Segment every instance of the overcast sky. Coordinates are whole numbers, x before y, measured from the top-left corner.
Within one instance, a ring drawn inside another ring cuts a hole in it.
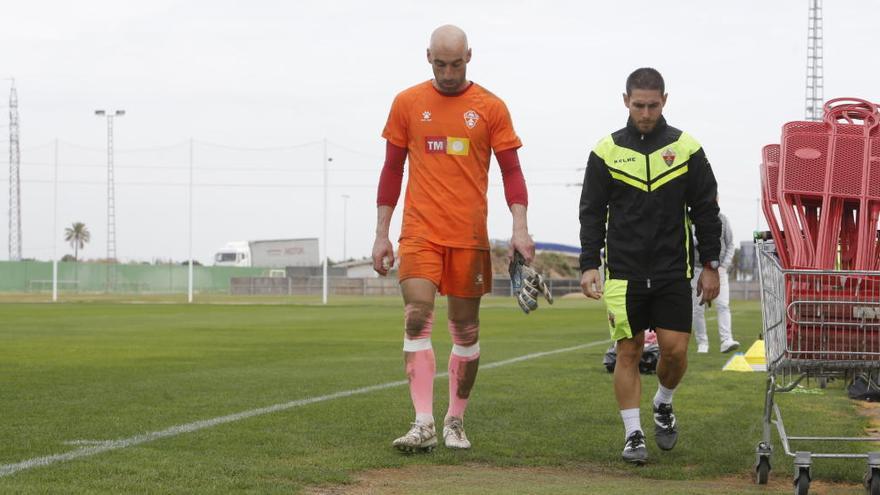
[[[530,194],[529,221],[535,240],[578,245],[578,186],[589,151],[600,138],[624,125],[626,113],[621,96],[626,75],[639,66],[654,66],[664,74],[670,99],[664,112],[670,124],[688,131],[703,144],[719,181],[722,210],[731,218],[737,241],[749,239],[758,222],[760,149],[778,140],[782,123],[804,118],[807,0],[679,1],[672,2],[418,1],[104,1],[68,2],[64,1],[7,2],[0,17],[0,76],[15,76],[19,99],[22,165],[23,256],[50,260],[57,239],[59,256],[72,250],[60,241],[64,226],[85,221],[93,236],[82,256],[99,259],[106,253],[106,122],[92,115],[95,109],[125,109],[128,115],[115,121],[117,180],[117,253],[122,260],[185,259],[188,251],[188,188],[191,138],[194,169],[194,257],[205,264],[226,241],[321,236],[323,139],[329,142],[329,257],[343,256],[343,223],[347,228],[346,256],[369,255],[375,226],[375,188],[385,148],[380,135],[394,94],[432,76],[424,54],[431,30],[449,22],[466,29],[473,52],[468,77],[505,99],[524,145],[520,154]],[[852,0],[824,5],[825,97],[853,96],[880,102],[880,67],[875,58],[880,1]],[[510,221],[496,164],[491,173],[489,233],[492,238],[509,238]],[[8,172],[0,175],[1,259],[7,259]],[[59,139],[58,225],[52,230],[54,139]],[[4,117],[0,139],[5,171],[8,128]],[[0,81],[4,116],[9,83]],[[399,233],[400,211],[395,212],[392,235]]]

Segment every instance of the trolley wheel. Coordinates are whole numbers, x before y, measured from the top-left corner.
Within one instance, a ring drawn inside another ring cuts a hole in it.
[[[757,484],[763,485],[768,483],[769,475],[771,468],[769,460],[769,456],[760,456],[758,463],[755,468],[756,470],[756,480]]]
[[[810,478],[808,470],[806,468],[802,468],[799,472],[797,479],[795,481],[795,495],[808,495],[810,482]]]
[[[867,494],[871,495],[880,495],[880,470],[876,469],[871,469],[870,476],[866,481]]]

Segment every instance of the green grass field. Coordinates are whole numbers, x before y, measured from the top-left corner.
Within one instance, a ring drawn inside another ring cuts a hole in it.
[[[660,453],[649,436],[650,464],[637,469],[619,462],[623,434],[608,375],[600,364],[608,336],[602,305],[582,300],[564,300],[524,317],[511,299],[489,298],[483,302],[481,341],[483,366],[465,420],[474,449],[455,453],[440,447],[430,455],[402,456],[390,448],[391,440],[405,431],[413,414],[405,385],[394,385],[349,396],[325,398],[330,394],[404,380],[401,356],[402,312],[398,298],[334,298],[327,307],[312,299],[286,300],[286,304],[0,304],[0,472],[27,461],[27,468],[0,477],[0,493],[291,493],[348,483],[373,470],[380,469],[457,466],[472,476],[461,483],[482,483],[478,493],[632,493],[634,488],[654,486],[656,493],[775,493],[774,488],[750,486],[755,446],[759,440],[765,374],[720,372],[727,357],[717,352],[717,331],[710,355],[691,354],[690,370],[675,398],[682,439],[674,451]],[[867,424],[838,382],[814,394],[790,394],[780,399],[788,428],[796,434],[859,436]],[[735,303],[734,324],[737,337],[748,347],[760,330],[760,306],[756,303]],[[816,461],[814,478],[857,482],[865,471],[863,462]],[[441,299],[433,338],[440,371],[444,369],[450,346]],[[199,426],[194,423],[278,404],[288,404],[286,409]],[[790,479],[792,464],[777,443],[771,480]],[[656,388],[656,377],[644,378],[642,423],[650,428],[649,400]],[[447,402],[445,377],[435,385],[435,416],[442,418]],[[590,347],[489,367],[490,363],[592,343]],[[544,473],[558,468],[566,473],[585,473],[596,485]],[[73,452],[73,459],[50,458],[46,466],[33,459]],[[327,399],[305,405],[290,402],[317,397]],[[438,488],[437,493],[471,493]],[[407,493],[435,493],[422,487]],[[518,478],[524,468],[533,475]]]

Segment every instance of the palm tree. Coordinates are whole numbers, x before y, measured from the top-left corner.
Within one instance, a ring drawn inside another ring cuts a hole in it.
[[[64,240],[70,243],[71,246],[75,249],[75,253],[74,257],[76,262],[78,259],[78,253],[79,249],[83,249],[86,243],[90,242],[90,232],[84,223],[80,222],[75,222],[72,226],[65,229],[65,233]]]

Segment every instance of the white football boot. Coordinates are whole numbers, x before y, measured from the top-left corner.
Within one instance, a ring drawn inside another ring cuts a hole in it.
[[[405,453],[428,452],[432,451],[437,444],[436,431],[433,423],[429,424],[422,424],[414,421],[411,428],[405,435],[394,440],[392,445],[398,450]]]
[[[463,428],[463,422],[461,418],[457,417],[449,417],[445,419],[443,431],[444,443],[447,448],[456,449],[471,449],[471,444],[467,437]]]

